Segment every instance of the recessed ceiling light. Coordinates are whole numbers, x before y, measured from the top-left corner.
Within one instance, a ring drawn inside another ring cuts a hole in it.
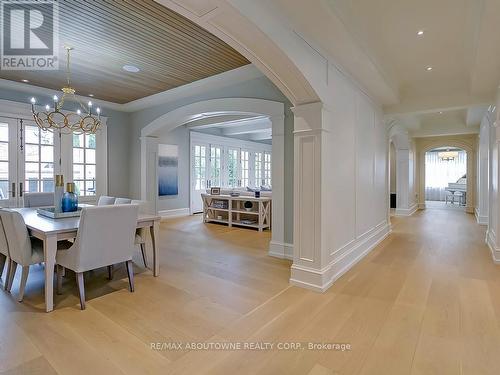
[[[88,94],[89,97],[94,97],[94,94]]]
[[[443,114],[442,110],[441,112],[440,110],[439,114]]]
[[[20,80],[25,83],[29,83],[29,80],[25,79]]]
[[[418,32],[417,30],[417,35],[420,36],[421,36],[425,33],[424,32],[423,30],[419,30]]]
[[[133,65],[125,65],[121,68],[124,68],[122,69],[128,72],[131,72],[136,73],[140,71],[141,70],[137,67]]]
[[[433,68],[430,66],[426,67],[427,72],[428,71],[431,71]]]

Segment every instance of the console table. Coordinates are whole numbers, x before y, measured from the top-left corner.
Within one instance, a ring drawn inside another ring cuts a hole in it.
[[[250,196],[241,196],[235,197],[228,195],[218,195],[202,194],[203,206],[203,221],[206,223],[212,222],[226,224],[230,227],[235,226],[254,228],[260,231],[271,227],[271,206],[272,198],[268,197],[263,197],[257,198]],[[245,202],[250,202],[252,207],[247,209],[245,207]]]

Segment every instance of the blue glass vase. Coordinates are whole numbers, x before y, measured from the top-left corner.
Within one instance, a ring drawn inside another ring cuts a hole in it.
[[[78,207],[78,197],[74,192],[74,184],[72,183],[68,183],[67,186],[67,191],[63,194],[62,201],[62,212],[72,212],[77,211]]]

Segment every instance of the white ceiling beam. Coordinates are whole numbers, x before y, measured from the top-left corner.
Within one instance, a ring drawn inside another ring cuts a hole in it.
[[[256,123],[227,127],[223,127],[222,134],[226,136],[232,136],[244,134],[259,133],[266,131],[271,131],[271,124],[267,122]]]
[[[249,135],[249,139],[253,141],[259,141],[268,140],[272,139],[272,131],[270,128],[268,131],[264,131],[256,133],[251,134]]]

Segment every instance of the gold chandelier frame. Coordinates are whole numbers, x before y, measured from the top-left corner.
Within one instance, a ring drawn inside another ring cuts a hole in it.
[[[40,129],[53,132],[54,131],[69,134],[73,133],[82,134],[94,134],[100,129],[101,125],[100,115],[101,111],[98,107],[95,115],[92,111],[92,101],[88,102],[87,107],[82,103],[75,94],[76,90],[71,85],[70,57],[70,53],[73,48],[69,47],[65,47],[67,54],[66,75],[67,73],[67,85],[62,88],[63,95],[60,100],[55,94],[53,98],[53,108],[47,104],[45,107],[45,112],[41,111],[37,111],[35,106],[36,102],[36,98],[31,98],[31,109],[34,120]],[[75,112],[63,112],[62,108],[66,100],[68,99],[79,104],[80,108]]]

